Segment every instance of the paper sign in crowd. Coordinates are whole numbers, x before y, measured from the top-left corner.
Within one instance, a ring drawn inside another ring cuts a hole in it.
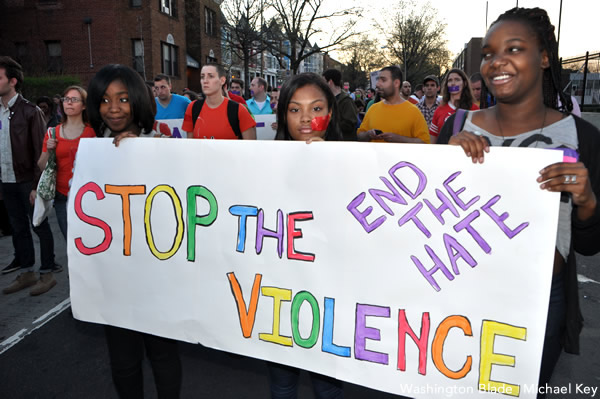
[[[73,313],[77,319],[124,327],[303,368],[384,391],[420,398],[456,394],[466,397],[506,395],[533,399],[539,372],[552,271],[559,201],[558,194],[542,191],[536,181],[540,168],[561,160],[560,152],[531,149],[492,148],[483,165],[473,164],[458,147],[444,146],[346,143],[258,142],[200,140],[125,139],[117,149],[110,139],[82,139],[69,200],[68,249]]]
[[[275,113],[270,115],[255,115],[257,139],[260,140],[272,140],[275,138],[276,130],[271,126],[275,123],[276,117]],[[187,133],[181,129],[183,123],[183,119],[166,119],[158,121],[162,124],[162,129],[166,129],[166,131],[161,131],[161,133],[174,138],[187,138]]]

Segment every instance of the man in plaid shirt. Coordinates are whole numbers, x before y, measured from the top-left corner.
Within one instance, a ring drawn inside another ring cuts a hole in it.
[[[429,75],[424,79],[423,86],[424,91],[425,95],[417,105],[416,105],[419,109],[423,115],[427,123],[428,128],[431,124],[432,120],[435,111],[439,105],[440,102],[438,97],[439,81],[437,77],[433,75]]]

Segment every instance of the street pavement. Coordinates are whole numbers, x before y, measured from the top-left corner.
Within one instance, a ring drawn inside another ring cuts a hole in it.
[[[108,399],[117,397],[112,384],[104,335],[102,326],[73,320],[69,304],[69,285],[65,243],[52,213],[50,221],[55,239],[56,260],[66,269],[55,276],[59,283],[51,291],[38,297],[30,297],[27,289],[11,295],[0,295],[0,399],[58,398],[63,399],[97,398]],[[183,379],[182,398],[268,398],[268,375],[263,361],[237,356],[196,345],[182,343],[180,347],[183,365]],[[551,384],[571,389],[569,393],[552,395],[548,398],[588,398],[593,396],[576,392],[577,387],[599,388],[600,381],[600,255],[592,257],[581,257],[578,271],[580,275],[580,301],[585,320],[585,326],[581,336],[581,356],[562,354]],[[351,384],[345,384],[345,398],[380,399],[398,397]],[[12,260],[12,237],[1,237],[0,242],[0,268]],[[146,398],[156,398],[150,370],[146,364],[145,375]],[[313,398],[307,376],[302,374],[299,398]],[[15,272],[7,275],[0,275],[0,286],[7,286],[17,276]],[[38,251],[37,238],[34,234],[35,246]]]

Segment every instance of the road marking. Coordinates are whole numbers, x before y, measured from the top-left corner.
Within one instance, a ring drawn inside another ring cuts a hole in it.
[[[22,340],[28,335],[37,329],[41,327],[64,311],[70,307],[70,298],[68,298],[37,319],[33,321],[31,327],[22,329],[16,333],[12,336],[0,343],[0,355],[18,343]]]
[[[583,283],[591,282],[593,283],[600,284],[600,282],[598,282],[585,276],[581,274],[578,274],[577,277],[578,282]]]

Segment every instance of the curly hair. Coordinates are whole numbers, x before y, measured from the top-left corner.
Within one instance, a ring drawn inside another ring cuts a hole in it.
[[[500,15],[497,20],[493,22],[490,28],[499,22],[508,21],[513,21],[520,22],[528,26],[535,36],[538,42],[541,51],[546,51],[549,61],[549,67],[544,70],[543,81],[543,94],[544,104],[548,107],[564,112],[571,113],[573,106],[570,96],[565,95],[560,88],[561,74],[561,66],[558,54],[558,44],[554,33],[555,27],[551,23],[548,15],[546,11],[540,8],[523,8],[515,7]],[[488,89],[482,85],[482,91],[481,98],[486,100],[488,93]],[[485,101],[482,101],[482,106],[485,106]]]

